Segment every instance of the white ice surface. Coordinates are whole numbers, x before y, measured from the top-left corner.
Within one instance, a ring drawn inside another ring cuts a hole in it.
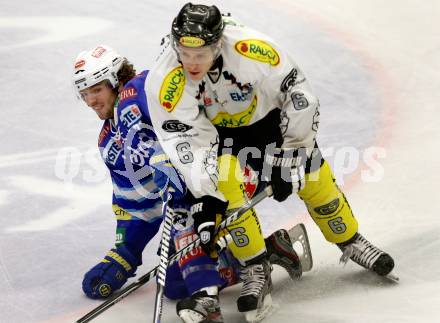
[[[278,307],[268,322],[334,323],[359,322],[405,323],[440,322],[437,311],[440,303],[440,218],[436,208],[437,185],[440,181],[438,143],[440,68],[440,1],[392,0],[385,1],[313,0],[231,1],[212,1],[247,24],[270,34],[289,49],[305,72],[321,102],[320,146],[327,155],[360,223],[360,231],[377,245],[393,255],[401,281],[398,285],[388,283],[353,264],[342,267],[338,264],[339,251],[324,240],[320,232],[307,216],[304,207],[296,197],[282,204],[266,200],[259,208],[265,233],[303,221],[309,232],[315,262],[313,270],[293,284],[281,270],[275,270],[273,299]],[[100,124],[95,115],[74,98],[70,85],[70,74],[76,54],[99,43],[109,44],[126,56],[141,70],[152,65],[160,37],[168,32],[171,20],[185,1],[145,1],[86,0],[1,1],[0,6],[0,133],[3,140],[0,154],[0,323],[35,322],[72,322],[100,303],[83,297],[80,286],[83,273],[103,257],[114,241],[114,221],[111,209],[111,183],[97,155],[96,143]],[[95,322],[152,322],[155,285],[150,283],[108,310]],[[233,288],[221,294],[225,322],[242,322],[243,318],[235,310],[235,299],[240,289]],[[144,263],[138,275],[146,272],[158,262],[155,239],[144,253]],[[163,322],[177,322],[174,302],[166,302]],[[372,164],[367,157],[371,151],[377,152],[378,164]],[[66,168],[61,157],[69,153],[69,162]],[[369,175],[381,175],[377,181],[369,181]]]

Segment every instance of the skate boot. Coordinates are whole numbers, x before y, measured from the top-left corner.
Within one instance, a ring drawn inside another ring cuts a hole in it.
[[[272,289],[271,272],[271,266],[268,260],[265,258],[258,263],[248,265],[240,270],[240,277],[243,282],[241,293],[237,301],[238,312],[245,312],[247,322],[257,322],[263,319],[270,310],[272,303],[271,295],[270,293]]]
[[[272,265],[276,264],[284,268],[293,280],[299,279],[302,275],[302,268],[300,260],[297,254],[293,248],[291,240],[287,231],[282,229],[276,231],[266,238],[265,241],[268,257],[269,260]]]
[[[185,299],[179,301],[176,306],[177,313],[184,323],[219,323],[224,322],[223,319],[220,308],[218,296],[214,296],[208,295],[206,291],[200,291]]]
[[[360,234],[356,233],[349,241],[342,243],[336,245],[342,250],[343,254],[340,260],[342,263],[346,263],[350,259],[365,268],[373,271],[381,276],[385,276],[389,274],[394,267],[394,261],[390,255],[382,251],[373,245]]]

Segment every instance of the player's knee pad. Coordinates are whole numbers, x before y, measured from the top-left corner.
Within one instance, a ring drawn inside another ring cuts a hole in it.
[[[89,297],[95,299],[106,298],[112,294],[115,291],[122,287],[129,277],[134,276],[137,266],[140,262],[124,245],[110,250],[102,261],[87,272],[84,277],[82,284],[83,292]]]
[[[255,209],[250,209],[237,220],[230,224],[224,234],[229,233],[232,237],[234,243],[229,244],[229,247],[234,256],[243,264],[248,261],[262,254],[266,251],[265,244],[260,225]],[[247,198],[243,182],[243,174],[238,159],[232,155],[221,155],[218,162],[219,168],[219,184],[218,188],[229,202],[228,210],[242,207],[247,200]]]
[[[340,243],[349,240],[358,231],[358,224],[344,195],[340,190],[336,183],[329,165],[326,160],[317,171],[306,174],[306,183],[305,188],[301,190],[298,194],[304,201],[310,214],[315,222],[319,227],[328,241],[334,243]]]

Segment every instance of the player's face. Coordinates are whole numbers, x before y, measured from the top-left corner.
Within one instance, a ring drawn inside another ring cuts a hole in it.
[[[214,61],[214,54],[213,49],[209,46],[198,48],[190,48],[186,47],[178,46],[179,57],[182,63],[184,69],[191,80],[196,81],[200,81],[204,77],[211,67]]]
[[[117,96],[117,95],[111,88],[108,84],[106,80],[97,84],[86,89],[80,91],[81,97],[89,107],[93,109],[101,120],[109,119],[113,119],[114,110],[114,106]]]

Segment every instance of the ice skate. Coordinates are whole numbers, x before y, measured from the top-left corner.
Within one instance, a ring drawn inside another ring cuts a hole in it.
[[[269,262],[267,259],[263,259],[260,263],[252,264],[242,268],[240,273],[240,277],[243,282],[242,290],[238,299],[237,304],[239,312],[244,312],[246,317],[246,322],[259,322],[265,317],[272,307],[272,301],[270,293],[272,289],[271,272],[271,267]]]
[[[201,291],[194,294],[190,297],[184,299],[178,302],[176,306],[177,313],[184,323],[219,323],[224,322],[223,319],[220,308],[218,296],[214,296],[208,295],[206,291]]]
[[[390,274],[394,266],[394,261],[390,255],[382,251],[365,239],[360,233],[356,233],[350,240],[344,243],[337,244],[344,254],[341,257],[340,262],[345,264],[350,259],[363,267],[372,271],[381,276],[386,276],[390,275],[391,280],[395,276]]]
[[[293,248],[291,240],[287,231],[282,229],[276,231],[266,238],[265,241],[266,246],[269,260],[272,265],[278,265],[285,269],[293,280],[299,279],[302,275],[302,266],[298,255]]]

